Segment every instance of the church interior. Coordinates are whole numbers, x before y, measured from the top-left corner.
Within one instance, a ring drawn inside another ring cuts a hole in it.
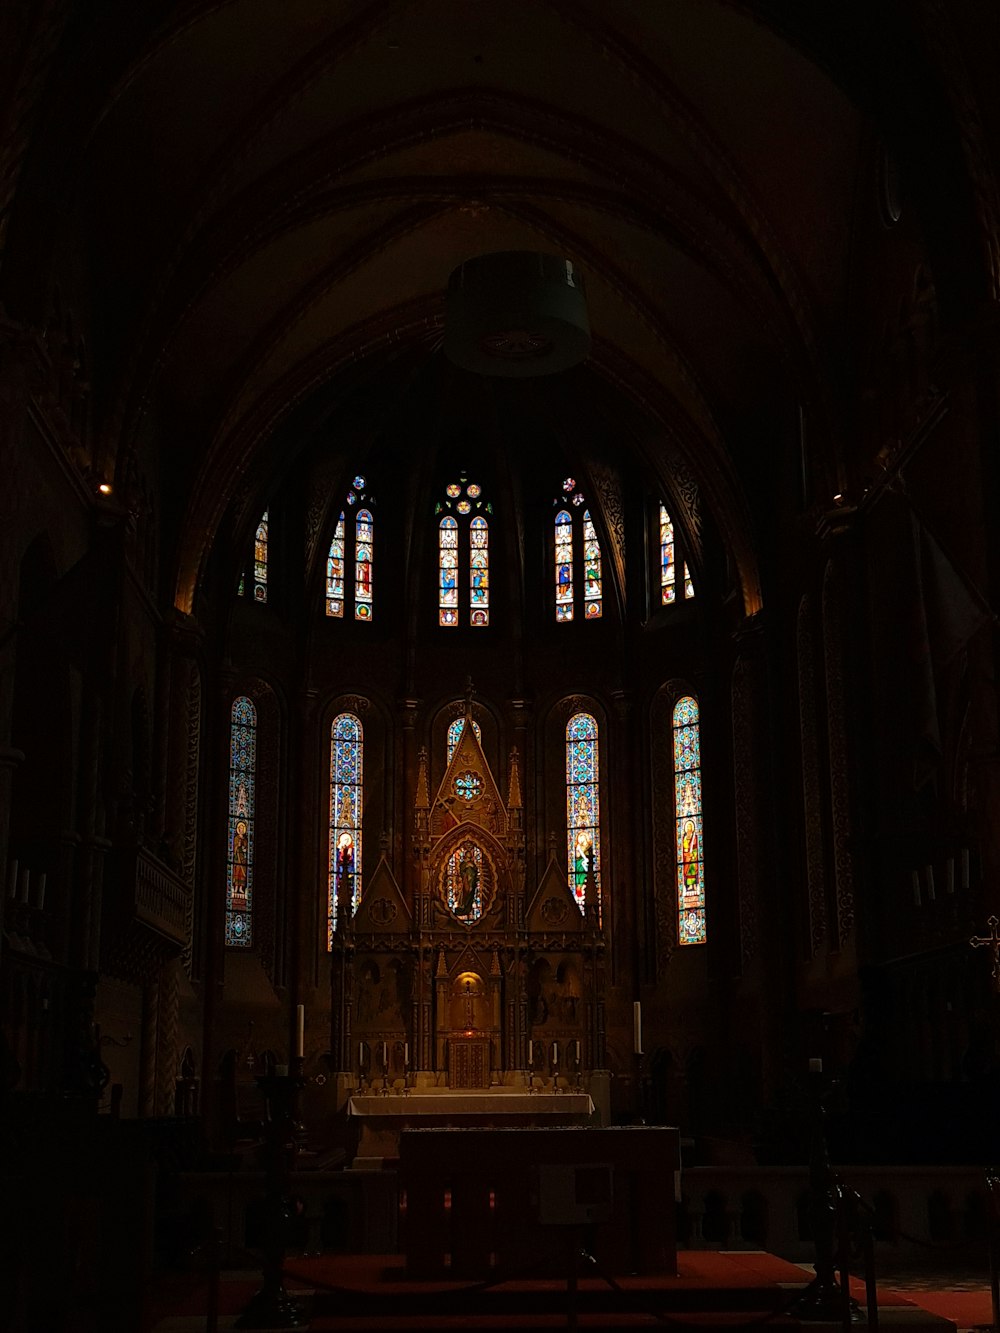
[[[808,1259],[813,1236],[782,1171],[805,1183],[819,1114],[830,1156],[873,1207],[883,1260],[924,1238],[943,1256],[986,1254],[1000,1094],[1000,728],[996,684],[1000,477],[1000,13],[973,0],[616,0],[349,0],[13,1],[0,9],[0,984],[0,1105],[9,1330],[138,1329],[142,1290],[221,1229],[227,1263],[250,1269],[261,1243],[259,1149],[286,1112],[301,1250],[386,1254],[404,1244],[399,1169],[450,1181],[433,1133],[673,1128],[681,1169],[656,1178],[669,1241],[689,1251],[761,1250]],[[106,1292],[133,1285],[126,1316]]]

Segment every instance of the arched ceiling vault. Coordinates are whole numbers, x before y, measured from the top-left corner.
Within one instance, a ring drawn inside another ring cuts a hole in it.
[[[817,491],[831,495],[842,472],[841,440],[852,428],[841,407],[855,354],[849,335],[851,264],[879,132],[902,122],[883,104],[888,93],[913,109],[954,97],[955,52],[949,54],[952,88],[929,89],[923,39],[946,46],[938,18],[914,22],[868,0],[803,6],[790,0],[615,0],[510,0],[502,8],[445,0],[228,0],[49,6],[48,76],[19,84],[33,97],[31,132],[2,158],[7,246],[0,269],[0,296],[14,317],[43,324],[56,285],[87,331],[97,444],[94,470],[109,476],[168,469],[185,511],[163,517],[176,557],[175,602],[190,610],[227,505],[254,507],[280,432],[312,395],[331,392],[360,365],[371,375],[401,347],[427,352],[440,340],[443,292],[451,269],[474,254],[516,247],[561,251],[583,268],[595,341],[590,372],[638,402],[695,474],[740,576],[746,612],[761,605],[752,534],[768,517],[753,513],[746,482],[776,465],[781,449],[761,454],[760,442],[803,409],[809,417]],[[953,170],[951,139],[938,135],[929,149],[926,195]],[[966,115],[966,157],[976,128]]]

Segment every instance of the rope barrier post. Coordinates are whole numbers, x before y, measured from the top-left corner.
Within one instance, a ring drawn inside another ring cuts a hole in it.
[[[985,1180],[989,1205],[988,1249],[989,1256],[993,1333],[1000,1333],[1000,1174],[994,1166],[985,1170]]]

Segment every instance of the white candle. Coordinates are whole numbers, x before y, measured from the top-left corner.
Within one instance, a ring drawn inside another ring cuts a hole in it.
[[[42,872],[39,876],[35,896],[35,905],[37,910],[42,910],[44,905],[46,886],[46,872]]]
[[[922,902],[920,888],[920,882],[918,870],[913,870],[912,875],[912,884],[913,902],[916,907],[920,907]]]
[[[384,1040],[382,1043],[382,1062],[383,1070],[387,1070],[388,1066],[387,1055],[387,1044]]]
[[[407,1066],[409,1065],[409,1049],[408,1042],[404,1042],[404,1065]]]
[[[643,1054],[642,1047],[642,1027],[641,1002],[637,1000],[633,1005],[633,1044],[634,1054],[639,1055]]]
[[[966,846],[961,849],[961,888],[966,891],[970,885],[969,862],[969,850]]]
[[[298,1004],[296,1014],[296,1057],[301,1058],[304,1056],[304,1027],[305,1017],[304,1004]]]
[[[553,1042],[553,1064],[558,1064],[559,1054],[558,1042]]]
[[[580,1063],[581,1053],[580,1040],[576,1039],[574,1044],[575,1048],[575,1061],[578,1065]]]
[[[528,1046],[528,1061],[529,1065],[533,1065],[534,1059],[533,1040],[529,1039]]]
[[[810,1058],[808,1061],[808,1067],[809,1073],[819,1074],[823,1072],[823,1062],[821,1058]]]
[[[953,895],[955,888],[955,868],[954,857],[948,857],[946,864],[945,890],[947,895]]]
[[[924,868],[924,874],[928,900],[931,902],[935,901],[935,894],[934,873],[933,866],[929,864]]]
[[[359,1044],[359,1066],[364,1066],[364,1060],[365,1044],[362,1040]]]
[[[8,897],[12,899],[16,897],[18,881],[18,859],[13,859],[10,863],[8,878]]]

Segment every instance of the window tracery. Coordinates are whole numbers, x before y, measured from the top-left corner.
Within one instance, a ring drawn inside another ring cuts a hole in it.
[[[353,558],[352,565],[355,621],[369,622],[373,619],[374,549],[375,522],[373,512],[374,498],[366,493],[367,479],[362,475],[356,475],[347,494],[345,510],[341,510],[327,556],[325,607],[327,617],[344,619],[348,593],[347,534],[347,516],[356,504],[363,503],[353,521]]]
[[[589,508],[583,508],[580,518],[574,511],[587,503],[572,476],[562,482],[562,493],[555,502],[559,506],[554,523],[553,548],[555,579],[555,618],[557,623],[568,623],[574,619],[578,609],[586,620],[599,619],[603,613],[603,566],[600,542]],[[584,577],[581,586],[574,577],[578,559],[582,559]]]
[[[435,505],[435,515],[442,515],[438,527],[438,624],[447,627],[457,627],[461,622],[461,602],[466,602],[460,587],[466,582],[468,623],[473,628],[489,626],[490,620],[490,560],[488,515],[492,515],[492,504],[484,498],[482,486],[477,482],[470,482],[466,474],[461,472],[458,480],[446,484],[444,498]],[[459,575],[461,565],[467,566],[467,582]]]

